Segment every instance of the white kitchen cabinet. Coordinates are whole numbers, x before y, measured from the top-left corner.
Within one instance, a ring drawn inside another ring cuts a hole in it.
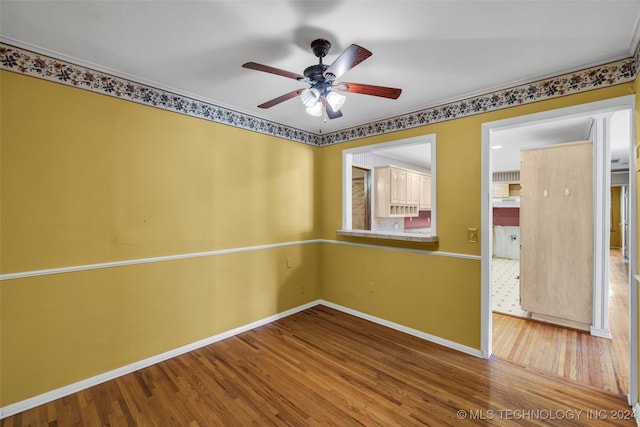
[[[509,183],[507,182],[494,182],[492,186],[493,187],[492,196],[494,198],[508,198],[509,196]]]
[[[420,205],[420,175],[416,172],[411,171],[407,171],[407,196],[406,198],[407,204],[414,205]]]
[[[431,176],[426,174],[419,174],[419,210],[431,210],[432,201],[431,188]]]
[[[407,204],[407,171],[402,169],[390,167],[389,170],[391,178],[390,197],[390,204]]]
[[[415,172],[392,166],[374,167],[375,197],[375,215],[378,217],[417,217],[419,204],[419,180]]]

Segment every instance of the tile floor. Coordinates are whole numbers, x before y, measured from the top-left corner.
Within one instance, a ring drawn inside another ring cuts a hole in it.
[[[531,315],[526,311],[522,310],[519,303],[519,260],[513,260],[501,258],[493,258],[492,267],[493,284],[492,285],[492,307],[493,311],[512,316],[528,318]]]

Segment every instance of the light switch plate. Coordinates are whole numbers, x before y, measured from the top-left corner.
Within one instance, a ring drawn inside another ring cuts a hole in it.
[[[477,228],[468,228],[467,233],[468,242],[471,243],[477,243],[478,241],[478,232]]]

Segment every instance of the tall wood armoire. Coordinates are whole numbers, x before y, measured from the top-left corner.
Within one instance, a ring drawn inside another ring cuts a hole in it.
[[[589,141],[553,145],[540,149],[525,150],[521,154],[521,194],[520,217],[521,248],[520,257],[520,300],[522,309],[530,312],[532,318],[588,330],[592,323],[593,301],[593,144]]]

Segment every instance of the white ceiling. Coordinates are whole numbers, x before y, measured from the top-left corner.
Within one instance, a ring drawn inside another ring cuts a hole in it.
[[[632,56],[639,39],[640,0],[568,1],[480,0],[380,1],[358,0],[286,1],[278,0],[188,1],[20,1],[0,0],[0,39],[4,42],[103,71],[313,133],[328,133],[559,74]],[[318,62],[308,46],[316,38],[326,38],[333,46],[324,63],[329,64],[353,42],[371,50],[374,54],[338,80],[403,88],[398,100],[348,93],[341,118],[330,120],[308,116],[299,100],[294,98],[266,110],[255,106],[306,85],[282,76],[241,68],[243,63],[252,61],[301,74],[305,68]],[[584,117],[509,130],[495,134],[491,141],[504,147],[492,152],[494,170],[518,170],[520,148],[584,139],[591,119]],[[625,143],[614,147],[613,160],[628,161]],[[415,153],[394,152],[395,158],[415,161]]]
[[[218,1],[18,1],[0,0],[0,36],[5,42],[87,66],[306,131],[326,133],[351,127],[585,67],[632,56],[637,43],[637,28],[640,15],[640,0],[568,1],[488,1],[480,0],[458,1],[352,1],[342,0],[304,1],[248,0]],[[347,73],[339,80],[403,88],[403,92],[398,101],[350,93],[343,108],[343,117],[327,121],[306,115],[300,101],[294,98],[269,109],[257,109],[256,105],[306,85],[292,79],[242,68],[243,62],[252,61],[301,74],[306,67],[318,63],[308,46],[315,38],[326,38],[334,45],[324,63],[331,63],[349,44],[356,43],[372,51],[374,55]]]
[[[421,143],[416,144],[386,148],[374,149],[372,152],[387,157],[391,159],[398,160],[409,165],[414,165],[426,170],[431,170],[431,151],[429,143]]]
[[[589,115],[564,119],[537,123],[495,132],[491,135],[492,157],[492,168],[493,172],[520,171],[520,154],[522,150],[533,149],[555,144],[579,141],[590,139],[590,131],[593,118]],[[631,116],[629,111],[625,110],[612,113],[607,122],[608,140],[610,145],[611,165],[612,170],[628,170],[631,141]]]

